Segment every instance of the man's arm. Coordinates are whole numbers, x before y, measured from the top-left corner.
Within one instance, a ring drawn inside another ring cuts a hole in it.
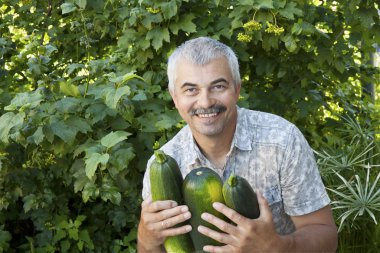
[[[335,252],[337,248],[337,243],[338,239],[337,228],[335,224],[330,206],[326,206],[326,207],[306,215],[298,216],[293,216],[292,219],[296,227],[296,231],[288,236],[286,235],[289,247],[287,252]]]
[[[221,246],[205,246],[204,250],[208,252],[258,252],[283,253],[287,252],[291,253],[320,252],[335,252],[337,245],[337,230],[329,206],[323,208],[315,212],[303,216],[292,217],[296,227],[296,231],[291,234],[282,236],[277,233],[273,221],[272,213],[265,198],[259,193],[258,198],[261,213],[259,219],[249,219],[239,214],[235,211],[220,203],[214,203],[214,208],[230,219],[234,224],[228,223],[210,214],[203,214],[201,218],[217,227],[224,232],[222,233],[215,231],[203,226],[196,228],[199,232],[216,240],[227,245]]]

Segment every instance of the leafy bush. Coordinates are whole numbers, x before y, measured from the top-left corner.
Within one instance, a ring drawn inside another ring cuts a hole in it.
[[[363,87],[369,83],[376,84],[379,72],[369,64],[374,49],[373,44],[380,39],[379,5],[374,1],[315,1],[255,0],[223,1],[187,0],[183,1],[123,0],[67,0],[63,1],[3,0],[0,5],[0,114],[0,225],[0,251],[63,252],[134,252],[136,244],[136,226],[138,221],[142,175],[154,145],[162,145],[183,126],[167,91],[165,70],[167,57],[175,47],[191,37],[211,36],[231,46],[239,57],[243,83],[240,105],[274,113],[285,117],[299,126],[315,149],[319,151],[322,171],[328,187],[339,192],[329,191],[336,204],[355,182],[363,185],[369,172],[369,185],[376,185],[377,145],[378,125],[369,123],[379,119],[376,109],[363,98]],[[339,218],[346,210],[334,212],[342,227],[344,243],[351,240],[345,237],[355,219],[350,215],[343,221]],[[337,164],[349,161],[353,167],[370,161],[371,170],[338,169]],[[358,132],[350,132],[343,119],[352,119]],[[367,224],[375,224],[370,216],[362,215],[367,218]],[[365,146],[363,140],[361,135],[370,136]],[[351,177],[357,174],[359,181],[352,182]],[[345,132],[335,131],[344,126]],[[364,146],[355,150],[357,143]],[[371,209],[376,218],[376,210]]]

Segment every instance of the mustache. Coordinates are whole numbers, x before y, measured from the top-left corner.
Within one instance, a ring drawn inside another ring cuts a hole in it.
[[[190,115],[193,116],[197,114],[203,114],[214,113],[218,113],[226,111],[227,108],[223,105],[214,105],[214,106],[207,108],[195,108],[191,110],[190,111]]]

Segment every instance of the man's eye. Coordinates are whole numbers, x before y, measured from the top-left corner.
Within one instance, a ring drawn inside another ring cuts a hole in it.
[[[222,90],[226,87],[223,85],[216,85],[212,87],[214,88],[212,89],[217,90]]]
[[[191,95],[191,94],[195,94],[197,90],[196,88],[189,88],[185,90],[185,93]]]

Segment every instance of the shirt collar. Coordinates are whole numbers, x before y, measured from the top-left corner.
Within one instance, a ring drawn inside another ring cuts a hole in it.
[[[251,144],[252,137],[251,137],[254,133],[252,126],[249,126],[247,117],[244,109],[237,106],[237,123],[236,128],[232,142],[231,147],[231,151],[233,147],[237,147],[238,149],[247,151],[252,149],[252,142]],[[188,132],[188,139],[192,141],[190,141],[189,150],[191,150],[190,154],[188,158],[189,163],[193,167],[199,167],[203,163],[205,163],[201,161],[207,160],[206,159],[200,150],[193,136],[189,127],[187,126],[189,131]]]
[[[241,108],[237,106],[237,123],[235,132],[232,144],[233,145],[241,150],[252,150],[252,140],[254,136],[253,135],[255,134],[253,126],[252,126],[248,124],[248,120],[246,112],[246,109]]]

